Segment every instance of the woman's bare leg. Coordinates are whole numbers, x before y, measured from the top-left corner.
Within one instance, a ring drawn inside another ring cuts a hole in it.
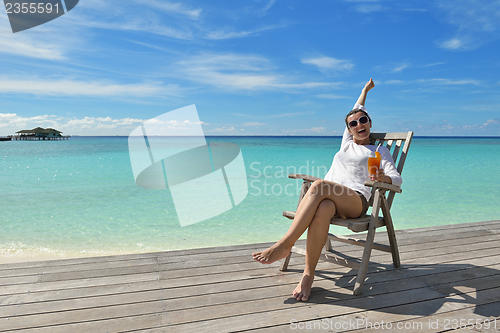
[[[327,237],[330,224],[330,219],[336,214],[336,208],[334,202],[328,199],[324,199],[319,205],[316,213],[308,229],[306,249],[305,266],[303,277],[293,292],[293,297],[299,301],[307,301],[310,295],[313,281],[314,281],[315,269],[323,248],[326,242]]]
[[[292,247],[298,239],[310,225],[322,200],[329,199],[335,204],[336,212],[340,217],[346,218],[353,218],[361,215],[362,205],[361,200],[355,191],[342,185],[323,180],[319,180],[314,182],[300,203],[293,221],[286,234],[275,244],[266,250],[252,254],[254,260],[264,264],[269,264],[288,256]]]

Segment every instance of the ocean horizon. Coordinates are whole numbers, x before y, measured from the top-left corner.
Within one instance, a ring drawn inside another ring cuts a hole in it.
[[[11,257],[100,255],[149,252],[276,241],[284,234],[291,222],[280,214],[285,210],[295,210],[301,182],[287,178],[287,173],[300,171],[323,178],[340,146],[341,136],[208,136],[207,141],[231,142],[239,146],[244,160],[248,183],[248,195],[241,203],[229,211],[204,221],[185,227],[180,226],[169,190],[149,190],[138,187],[135,183],[128,151],[127,136],[72,136],[69,140],[53,141],[12,141],[0,142],[3,217],[1,221],[0,257]],[[500,180],[494,176],[500,154],[500,137],[482,136],[414,136],[403,173],[402,194],[397,194],[391,211],[396,229],[404,229],[499,219],[500,211],[497,201],[500,193]],[[339,229],[344,234],[349,230]]]
[[[308,136],[300,135],[205,135],[205,137],[214,137],[212,138],[221,137],[225,138],[230,137],[236,137],[234,138],[243,137],[286,137],[309,138],[342,138],[342,135],[327,136],[325,135],[306,135]],[[500,136],[424,136],[414,135],[413,138],[433,138],[437,139],[442,138],[479,138],[477,139],[486,138],[496,138],[500,139]],[[128,138],[128,135],[109,135],[105,136],[79,135],[70,135],[70,137],[89,138],[96,137],[96,138],[100,137],[105,138],[113,138],[117,137]]]

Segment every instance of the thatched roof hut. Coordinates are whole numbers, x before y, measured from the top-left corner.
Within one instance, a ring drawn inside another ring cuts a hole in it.
[[[60,134],[63,132],[50,128],[46,128],[46,129],[39,127],[38,127],[31,130],[23,130],[16,132],[19,135],[25,135],[41,137],[59,137],[63,136]]]

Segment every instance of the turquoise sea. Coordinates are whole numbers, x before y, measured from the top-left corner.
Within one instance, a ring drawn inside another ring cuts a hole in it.
[[[208,220],[185,227],[180,227],[169,190],[149,190],[138,187],[135,183],[129,156],[127,137],[74,137],[63,141],[20,141],[0,142],[0,180],[1,184],[0,257],[27,257],[41,255],[100,255],[171,250],[274,241],[278,240],[288,229],[290,221],[281,215],[282,210],[295,210],[300,182],[286,177],[289,172],[307,173],[321,177],[326,173],[340,144],[341,137],[207,137],[208,142],[231,142],[240,146],[246,168],[249,190],[247,198],[234,208]],[[392,211],[396,228],[401,229],[500,219],[500,178],[497,174],[500,161],[500,138],[440,138],[417,137],[413,140],[403,174],[403,193],[396,196]]]

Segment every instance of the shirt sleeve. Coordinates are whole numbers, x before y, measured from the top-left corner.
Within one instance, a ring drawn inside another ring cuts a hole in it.
[[[399,186],[403,183],[402,178],[396,168],[393,160],[389,150],[385,147],[382,147],[378,150],[381,152],[382,156],[381,166],[384,171],[384,174],[390,177],[393,185]]]
[[[346,144],[351,142],[352,140],[353,142],[353,137],[352,135],[346,127],[344,131],[342,139],[341,146],[342,147]],[[356,103],[353,108],[353,110],[356,109],[360,109],[364,111],[366,111],[366,109],[363,105],[359,104]]]
[[[341,145],[341,147],[343,147],[347,144],[348,144],[353,141],[353,137],[352,135],[346,127],[343,134]]]
[[[366,109],[363,105],[359,104],[356,103],[353,108],[353,110],[356,109],[360,109],[366,112]]]

